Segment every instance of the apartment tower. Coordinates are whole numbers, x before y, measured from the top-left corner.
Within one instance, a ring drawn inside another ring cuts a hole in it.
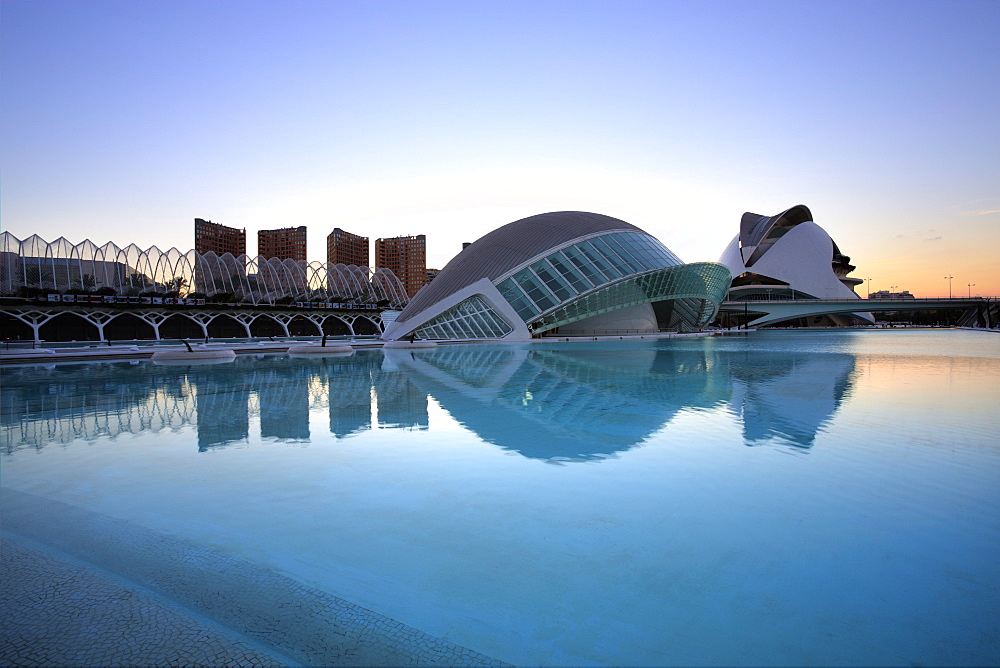
[[[198,218],[194,218],[194,231],[195,239],[194,248],[197,253],[213,252],[220,256],[225,253],[229,253],[235,257],[246,254],[246,231],[217,224]]]
[[[362,266],[369,267],[369,238],[347,232],[339,228],[335,228],[327,237],[327,262],[331,264],[338,264]]]
[[[411,299],[426,283],[427,279],[426,254],[426,244],[425,235],[418,235],[383,239],[376,239],[375,244],[375,267],[390,269],[401,281],[408,295]]]
[[[258,255],[268,259],[275,258],[306,261],[306,226],[283,228],[272,230],[258,230]]]

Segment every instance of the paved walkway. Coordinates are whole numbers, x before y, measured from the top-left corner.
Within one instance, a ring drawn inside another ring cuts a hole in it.
[[[0,665],[101,665],[503,665],[499,661],[371,611],[243,559],[82,508],[6,488],[0,491],[3,525],[0,546]]]
[[[228,630],[140,588],[129,586],[108,575],[73,562],[5,533],[0,546],[0,620],[0,665],[25,666],[194,665],[202,664],[252,666],[290,665],[292,661],[280,655],[252,645]]]

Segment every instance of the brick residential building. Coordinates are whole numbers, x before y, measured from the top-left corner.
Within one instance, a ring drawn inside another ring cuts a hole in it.
[[[390,269],[401,281],[408,296],[412,298],[427,282],[426,251],[426,242],[425,235],[418,235],[381,239],[376,239],[375,244],[375,267]]]
[[[305,226],[283,228],[272,230],[258,230],[258,255],[268,259],[273,258],[299,260],[305,261],[307,247]]]
[[[194,233],[195,237],[194,248],[197,253],[213,252],[220,256],[227,252],[236,257],[246,254],[246,229],[238,229],[229,227],[199,218],[194,218]]]
[[[338,264],[362,266],[369,266],[369,238],[347,232],[339,228],[335,228],[327,237],[327,262],[331,264]]]

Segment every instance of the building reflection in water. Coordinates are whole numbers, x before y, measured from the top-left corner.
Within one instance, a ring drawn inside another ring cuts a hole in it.
[[[249,436],[250,390],[249,384],[242,381],[243,373],[231,365],[213,367],[217,372],[198,375],[195,367],[190,367],[192,374],[191,384],[196,385],[196,419],[199,451],[230,444],[246,442]]]
[[[383,428],[396,428],[414,430],[428,430],[428,394],[417,386],[406,373],[396,373],[391,365],[385,365],[372,374],[372,378],[376,400],[378,427]]]
[[[330,431],[337,439],[346,438],[370,430],[372,426],[372,399],[373,371],[377,371],[382,358],[376,354],[358,354],[348,358],[332,358],[325,360],[329,368],[328,381],[328,407]]]
[[[232,365],[167,367],[144,363],[102,363],[4,368],[0,441],[5,451],[141,432],[196,427],[199,451],[249,441],[252,418],[258,420],[262,440],[309,442],[311,414],[329,416],[329,430],[337,440],[371,430],[375,414],[379,428],[428,430],[428,402],[431,397],[456,420],[488,442],[531,458],[560,461],[607,457],[642,443],[684,411],[725,409],[740,421],[747,446],[778,441],[807,449],[848,393],[855,370],[855,356],[843,353],[736,350],[703,339],[686,345],[624,346],[543,343],[519,346],[443,346],[436,349],[364,351],[348,357],[297,360],[282,356],[240,357]]]

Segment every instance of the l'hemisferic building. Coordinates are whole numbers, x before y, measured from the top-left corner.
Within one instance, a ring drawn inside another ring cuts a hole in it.
[[[653,333],[661,330],[696,331],[708,324],[715,316],[732,280],[728,266],[710,262],[686,264],[659,241],[632,224],[607,216],[583,212],[554,212],[529,217],[502,226],[471,244],[445,266],[432,283],[424,287],[385,329],[382,339],[486,339],[525,340],[542,335],[574,336]]]

